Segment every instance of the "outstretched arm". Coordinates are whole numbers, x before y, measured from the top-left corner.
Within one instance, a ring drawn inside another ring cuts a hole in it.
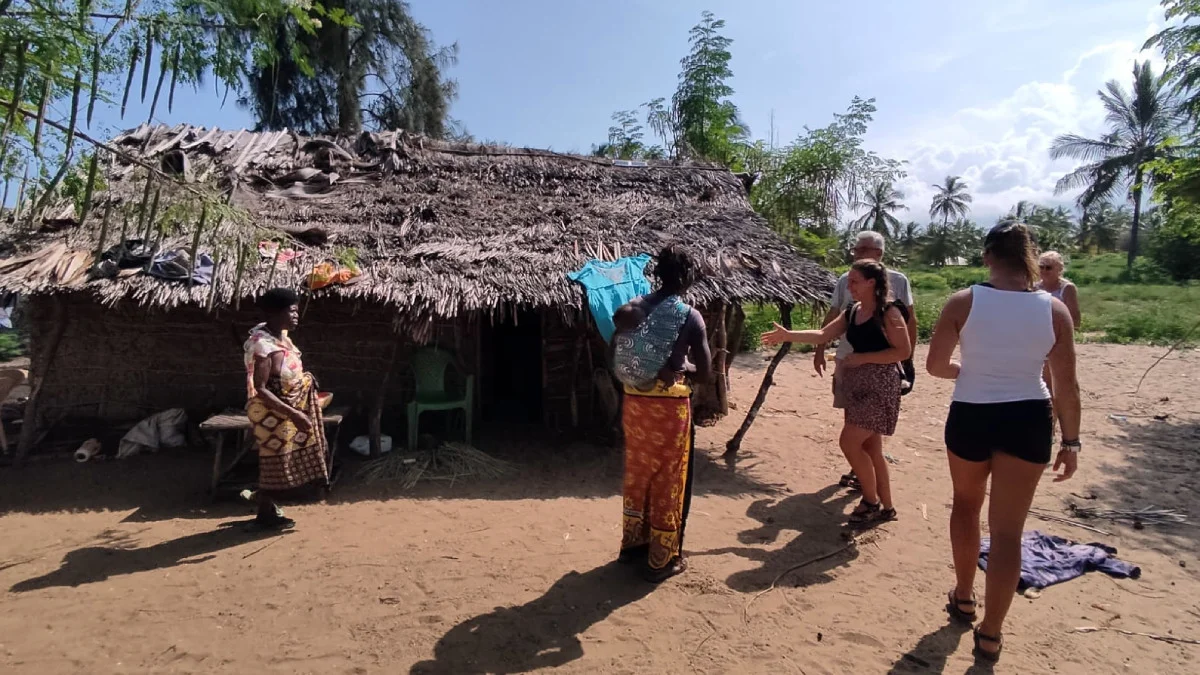
[[[799,331],[789,330],[775,322],[773,331],[763,334],[761,339],[764,346],[772,346],[788,342],[795,343],[824,344],[845,333],[846,327],[845,313],[839,313],[834,320],[828,323],[821,330],[803,330]]]

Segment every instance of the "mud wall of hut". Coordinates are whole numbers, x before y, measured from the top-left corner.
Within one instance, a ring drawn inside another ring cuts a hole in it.
[[[129,423],[166,408],[183,407],[194,421],[226,408],[240,408],[245,402],[245,379],[241,345],[249,329],[261,319],[254,309],[206,311],[200,308],[150,309],[123,302],[110,309],[82,296],[66,296],[66,328],[39,397],[39,416],[44,424],[88,425]],[[328,299],[316,300],[305,306],[301,324],[294,336],[308,370],[316,375],[323,390],[334,392],[336,406],[367,406],[378,394],[383,374],[388,373],[383,424],[386,433],[403,434],[403,404],[412,398],[413,382],[409,361],[413,346],[400,341],[392,329],[392,311],[368,304]],[[476,369],[476,323],[466,319],[438,324],[432,344],[459,352],[465,368]],[[44,367],[46,347],[55,328],[52,304],[59,299],[35,298],[30,305],[31,346],[35,367]]]
[[[53,302],[65,302],[66,328],[39,396],[38,411],[42,426],[62,427],[55,440],[81,440],[98,426],[125,427],[157,411],[181,407],[195,423],[220,410],[241,407],[246,399],[242,344],[249,329],[261,319],[253,308],[207,311],[193,306],[165,310],[141,307],[129,301],[107,308],[80,294],[56,298],[32,298],[29,317],[34,368],[45,368],[45,350],[55,329]],[[363,412],[377,396],[386,372],[382,432],[404,439],[405,423],[404,404],[414,396],[411,356],[417,346],[400,339],[392,329],[393,310],[365,303],[323,299],[306,304],[295,338],[307,368],[316,375],[323,390],[334,392],[335,407],[347,406]],[[555,308],[540,311],[542,421],[547,428],[562,431],[598,429],[616,421],[620,400],[608,369],[608,350],[587,311]],[[437,324],[431,345],[458,353],[463,366],[476,375],[476,407],[488,405],[488,378],[498,376],[488,358],[485,325],[494,318],[479,313]],[[715,355],[722,340],[736,345],[740,311],[734,311],[734,325],[727,324],[724,339],[717,332],[726,305],[716,304],[702,309]],[[698,421],[713,420],[723,415],[719,380],[697,389],[695,400]],[[452,374],[450,386],[462,386]]]

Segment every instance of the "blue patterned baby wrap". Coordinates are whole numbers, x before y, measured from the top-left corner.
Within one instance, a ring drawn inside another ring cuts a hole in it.
[[[614,367],[618,380],[624,384],[642,390],[647,390],[655,384],[660,370],[666,365],[683,326],[691,309],[677,296],[670,296],[657,304],[635,331],[614,334]]]

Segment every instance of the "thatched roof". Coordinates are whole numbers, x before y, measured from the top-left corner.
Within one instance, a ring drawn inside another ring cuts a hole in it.
[[[705,276],[691,293],[694,303],[715,300],[808,303],[826,298],[834,280],[828,272],[787,245],[750,209],[743,181],[719,167],[658,162],[635,164],[533,150],[439,142],[397,132],[363,135],[357,139],[306,138],[287,132],[234,132],[186,126],[143,127],[120,134],[110,145],[123,151],[106,158],[106,185],[83,228],[71,212],[46,219],[37,233],[20,235],[21,222],[6,236],[6,260],[0,260],[0,289],[31,293],[87,289],[109,304],[128,297],[140,303],[168,307],[186,303],[221,306],[252,296],[271,285],[302,285],[313,265],[339,252],[353,251],[363,272],[357,283],[319,292],[380,301],[423,319],[515,304],[528,306],[579,305],[583,294],[566,276],[590,259],[655,252],[670,241],[686,245],[704,264]],[[199,250],[218,259],[213,286],[193,286],[140,274],[111,279],[91,279],[81,271],[91,266],[93,253],[118,243],[125,218],[132,239],[145,206],[147,172],[138,160],[185,177],[188,187],[158,179],[163,199],[150,240],[190,251],[197,231],[198,208],[170,210],[201,193],[232,195],[232,204],[248,214],[248,221],[210,219],[199,238]],[[251,246],[273,238],[300,252],[299,258],[272,271],[274,260],[261,258]],[[114,211],[106,228],[100,215],[110,204]],[[296,234],[316,227],[316,239]],[[13,259],[38,253],[25,265]]]

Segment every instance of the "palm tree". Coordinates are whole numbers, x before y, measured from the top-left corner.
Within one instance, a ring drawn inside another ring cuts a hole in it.
[[[1003,216],[998,220],[997,224],[1021,223],[1026,221],[1040,210],[1038,206],[1026,200],[1021,200],[1010,209],[1009,213]]]
[[[1132,96],[1115,80],[1108,82],[1098,94],[1107,113],[1108,133],[1096,140],[1073,134],[1056,137],[1049,153],[1052,159],[1068,157],[1087,162],[1059,180],[1055,190],[1059,193],[1080,188],[1086,188],[1078,203],[1086,213],[1093,204],[1104,201],[1126,189],[1133,208],[1127,265],[1131,270],[1137,253],[1142,192],[1151,185],[1154,176],[1146,171],[1146,164],[1165,155],[1165,142],[1179,127],[1182,117],[1167,80],[1162,75],[1155,75],[1149,62],[1134,64]]]
[[[970,210],[970,204],[973,200],[972,196],[967,192],[968,186],[959,176],[947,176],[943,185],[937,185],[933,186],[937,191],[933,198],[930,209],[930,216],[934,218],[941,217],[943,221],[943,228],[947,227],[951,218],[965,219]]]
[[[1122,234],[1129,226],[1131,218],[1128,207],[1124,205],[1116,207],[1110,202],[1105,201],[1094,205],[1081,216],[1077,240],[1077,244],[1083,249],[1094,252],[1112,251],[1117,250]]]
[[[852,223],[852,229],[863,230],[871,229],[887,237],[892,229],[898,229],[902,227],[901,222],[891,213],[908,209],[902,202],[904,195],[901,191],[897,190],[889,180],[880,180],[871,186],[867,194],[853,203],[853,209],[867,211]]]

